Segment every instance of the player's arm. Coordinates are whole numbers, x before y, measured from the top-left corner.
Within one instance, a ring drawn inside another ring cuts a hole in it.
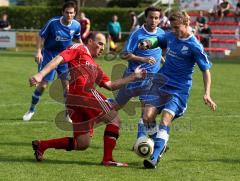
[[[203,77],[204,89],[204,94],[203,99],[206,105],[207,105],[214,111],[215,111],[217,106],[215,102],[212,99],[210,95],[211,83],[211,74],[209,70],[210,69],[203,71],[202,73]]]
[[[35,60],[37,64],[41,63],[43,58],[41,51],[44,43],[44,39],[39,36],[38,36],[36,44],[36,51]]]
[[[89,20],[86,26],[86,29],[82,36],[85,38],[86,38],[90,31],[90,23]]]
[[[121,56],[121,58],[129,61],[139,61],[144,63],[155,64],[156,62],[155,58],[153,57],[144,57],[138,56],[132,53],[128,52],[129,53],[123,53]]]
[[[140,68],[140,66],[136,68],[134,72],[130,75],[126,77],[116,80],[112,82],[112,81],[105,82],[103,86],[105,88],[108,90],[112,90],[112,91],[116,90],[120,88],[124,85],[128,83],[136,80],[137,79],[143,78],[146,74],[146,71],[145,70]]]
[[[44,77],[51,71],[56,68],[59,64],[63,62],[63,57],[59,55],[57,56],[53,59],[39,72],[33,76],[29,79],[30,86],[36,86],[42,81],[43,77]]]

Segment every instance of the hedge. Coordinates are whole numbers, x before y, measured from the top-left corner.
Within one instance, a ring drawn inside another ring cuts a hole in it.
[[[9,20],[11,24],[13,29],[20,29],[24,28],[29,29],[33,28],[34,29],[40,29],[46,23],[48,19],[52,18],[52,17],[61,15],[61,7],[45,7],[23,6],[25,7],[17,6],[12,6],[8,7],[0,7],[0,14],[7,13],[9,16]],[[93,30],[106,31],[106,27],[109,20],[110,21],[113,14],[114,14],[118,15],[119,19],[120,24],[121,22],[122,27],[122,31],[129,31],[130,27],[130,21],[128,13],[129,10],[134,10],[137,14],[143,11],[145,9],[141,8],[132,9],[128,8],[83,8],[80,10],[84,11],[87,16],[91,21],[91,29]]]

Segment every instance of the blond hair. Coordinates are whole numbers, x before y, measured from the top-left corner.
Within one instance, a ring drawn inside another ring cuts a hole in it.
[[[180,24],[186,25],[189,26],[190,24],[190,17],[187,13],[186,11],[174,11],[176,12],[172,12],[169,18],[170,22],[175,21],[176,21]]]

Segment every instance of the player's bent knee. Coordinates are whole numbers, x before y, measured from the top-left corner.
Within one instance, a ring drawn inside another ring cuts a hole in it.
[[[79,136],[76,140],[75,150],[85,150],[89,147],[91,142],[91,138],[89,133],[87,133],[87,134]]]

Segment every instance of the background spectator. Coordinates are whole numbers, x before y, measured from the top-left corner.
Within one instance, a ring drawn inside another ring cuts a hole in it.
[[[86,17],[84,12],[80,12],[79,18],[79,22],[81,26],[81,38],[84,43],[86,43],[87,36],[88,36],[90,32],[90,28],[91,24],[90,25],[90,20]]]
[[[8,15],[4,13],[2,16],[2,20],[0,20],[0,30],[10,30],[11,28],[11,26],[8,20]]]
[[[109,34],[110,44],[110,50],[116,51],[117,47],[115,43],[121,40],[122,37],[121,32],[121,26],[119,22],[118,21],[118,17],[117,15],[113,15],[112,18],[112,20],[108,23],[107,28]]]
[[[161,12],[160,20],[159,27],[165,30],[169,30],[170,28],[170,22],[168,18],[165,14],[164,12]]]
[[[216,20],[218,16],[218,12],[220,4],[224,1],[220,0],[217,0],[217,3],[212,7],[214,8],[211,8],[208,12],[208,18],[210,22],[211,20],[212,16],[214,21]]]
[[[202,29],[199,31],[200,35],[200,41],[203,45],[205,47],[209,47],[211,35],[212,33],[210,28],[207,23],[205,23]]]
[[[130,32],[133,32],[134,31],[140,27],[139,24],[138,19],[134,11],[130,11],[129,13],[131,24]]]
[[[199,11],[199,15],[196,19],[195,26],[196,31],[201,31],[201,30],[207,22],[207,17],[204,16],[203,11]]]
[[[238,19],[240,15],[240,0],[238,0],[238,3],[236,4],[235,15],[235,21],[238,22]]]
[[[220,3],[218,12],[218,16],[220,16],[220,22],[223,18],[223,17],[228,15],[230,11],[230,7],[231,8],[229,1],[228,3],[228,0],[224,0],[222,1],[224,2]]]

